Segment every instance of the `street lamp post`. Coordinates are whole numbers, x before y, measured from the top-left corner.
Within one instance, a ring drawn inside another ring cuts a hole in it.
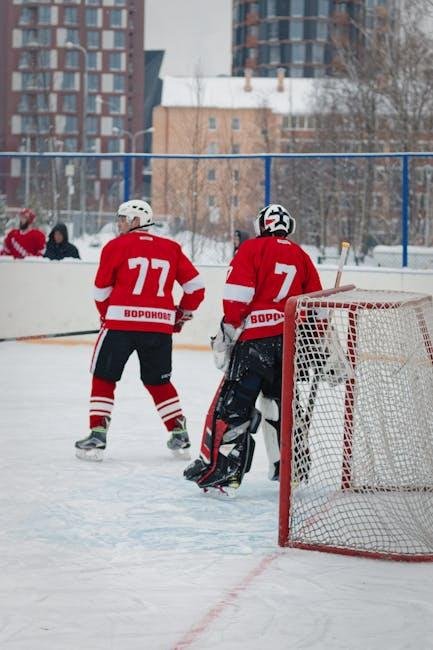
[[[83,55],[82,91],[82,119],[81,142],[81,149],[84,154],[86,148],[85,143],[86,125],[88,96],[88,54],[86,49],[81,45],[69,41],[64,45],[68,49],[78,49]],[[82,157],[80,167],[80,209],[82,217],[82,224],[83,226],[86,210],[86,159]]]
[[[150,127],[146,129],[140,130],[134,133],[117,127],[112,128],[113,133],[119,135],[125,134],[130,140],[131,146],[131,152],[136,154],[136,146],[137,138],[141,135],[154,132],[154,128]],[[135,195],[135,156],[132,162],[132,177],[133,181],[132,194]]]

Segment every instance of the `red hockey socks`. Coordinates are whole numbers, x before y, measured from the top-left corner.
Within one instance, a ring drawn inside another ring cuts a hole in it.
[[[168,431],[171,432],[176,426],[178,418],[183,417],[182,411],[177,391],[171,382],[155,385],[143,384],[149,392],[154,400],[155,405],[162,420]]]
[[[114,405],[114,394],[116,383],[93,376],[90,403],[90,429],[93,429],[97,427],[106,427],[108,422],[111,417],[111,413]]]

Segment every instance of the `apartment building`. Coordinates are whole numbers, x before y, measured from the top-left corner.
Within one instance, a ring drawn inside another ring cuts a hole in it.
[[[2,4],[0,29],[3,53],[0,59],[0,146],[3,151],[69,151],[118,153],[131,150],[139,142],[134,142],[134,134],[143,129],[144,56],[143,51],[144,3],[140,0],[11,0]],[[60,201],[67,190],[64,169],[57,165],[52,175],[48,166],[33,162],[25,180],[25,163],[17,159],[3,164],[1,183],[9,205],[21,205],[25,196],[41,189],[40,182],[46,182]],[[86,161],[86,206],[100,206],[101,197],[112,196],[116,200],[119,193],[122,160]],[[71,159],[74,190],[71,200],[73,207],[80,193],[79,161]]]
[[[389,13],[393,11],[394,0],[233,0],[232,71],[234,75],[243,75],[244,68],[250,68],[257,77],[276,76],[278,68],[284,66],[289,77],[320,77],[345,71],[339,56],[340,48],[352,48],[354,52],[358,52],[365,46],[364,33],[371,29],[380,29],[388,26]]]

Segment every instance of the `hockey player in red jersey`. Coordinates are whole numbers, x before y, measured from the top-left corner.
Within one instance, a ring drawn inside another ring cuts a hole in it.
[[[102,460],[102,451],[106,446],[106,435],[114,403],[115,387],[131,354],[136,351],[139,359],[141,380],[153,399],[159,414],[170,435],[167,445],[176,455],[185,452],[190,446],[185,420],[177,392],[171,381],[172,333],[181,331],[184,324],[189,320],[204,298],[204,286],[197,270],[176,242],[150,233],[147,229],[154,224],[152,210],[149,204],[141,200],[130,200],[120,205],[117,215],[120,236],[108,242],[103,249],[95,280],[94,294],[102,325],[95,347],[92,362],[93,379],[90,402],[90,435],[75,443],[78,458]],[[182,285],[183,295],[178,306],[174,304],[172,291],[175,281]]]
[[[279,441],[282,365],[282,335],[285,303],[289,297],[320,290],[321,282],[312,261],[302,248],[287,238],[295,232],[295,220],[283,206],[271,203],[260,211],[255,222],[256,238],[245,241],[234,257],[229,268],[223,294],[223,317],[218,334],[212,342],[216,364],[227,373],[215,406],[211,425],[204,430],[200,457],[185,469],[184,476],[204,489],[215,488],[227,493],[232,488],[238,488],[245,472],[250,470],[255,442],[251,434],[256,432],[262,416],[267,450],[271,463],[272,479],[279,479]],[[264,397],[260,414],[254,406],[260,391]]]
[[[5,237],[0,255],[7,255],[19,259],[29,256],[41,256],[44,252],[46,241],[45,234],[40,230],[33,227],[33,224],[36,218],[36,214],[28,208],[24,208],[19,215],[19,227],[10,231]]]

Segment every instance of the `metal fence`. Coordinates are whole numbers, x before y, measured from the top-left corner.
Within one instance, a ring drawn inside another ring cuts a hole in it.
[[[204,155],[150,154],[104,154],[65,152],[0,152],[0,190],[3,202],[3,230],[12,211],[24,205],[34,206],[42,222],[50,225],[60,219],[72,223],[74,236],[98,233],[111,220],[119,202],[134,196],[150,200],[156,216],[172,235],[187,232],[192,242],[193,257],[211,241],[229,248],[235,228],[251,231],[252,220],[260,207],[271,202],[283,203],[297,219],[297,238],[300,243],[318,249],[318,261],[326,262],[336,254],[340,240],[351,240],[356,263],[371,263],[389,266],[433,268],[433,152],[290,154],[208,154]]]

